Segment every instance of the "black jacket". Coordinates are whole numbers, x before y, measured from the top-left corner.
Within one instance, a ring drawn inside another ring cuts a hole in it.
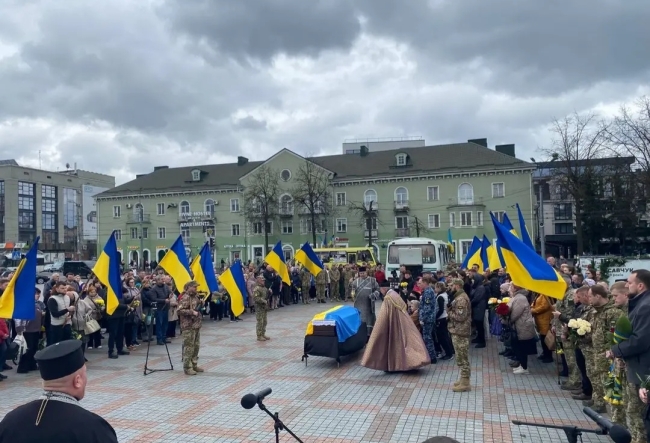
[[[483,321],[487,307],[488,295],[486,292],[486,288],[483,284],[483,277],[480,275],[476,275],[474,279],[474,288],[471,293],[472,319],[475,321]]]
[[[148,292],[147,295],[151,304],[154,303],[157,305],[158,310],[169,310],[169,303],[164,302],[171,296],[171,291],[169,287],[165,284],[161,285],[155,284],[157,285],[152,286]]]
[[[640,382],[639,377],[644,379],[650,375],[650,340],[647,339],[650,337],[650,291],[646,291],[629,300],[628,305],[628,316],[632,325],[632,334],[628,339],[612,347],[611,349],[615,356],[624,359],[627,369],[628,380],[639,386]]]

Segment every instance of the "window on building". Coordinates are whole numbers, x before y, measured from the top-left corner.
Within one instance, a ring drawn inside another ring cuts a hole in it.
[[[18,193],[19,195],[30,196],[34,196],[35,194],[34,189],[36,184],[32,183],[19,181],[18,184]]]
[[[301,219],[301,234],[313,233],[311,218]],[[324,219],[321,220],[317,219],[316,222],[316,227],[315,232],[320,233],[324,232],[326,228],[326,223]]]
[[[262,222],[253,222],[252,226],[254,235],[259,235],[263,234]]]
[[[143,206],[141,203],[136,203],[133,208],[133,220],[139,222],[144,221],[144,217]]]
[[[399,166],[405,166],[407,163],[407,155],[402,153],[396,155],[396,165]]]
[[[569,194],[567,188],[567,186],[563,184],[558,184],[554,186],[554,190],[555,198],[559,200],[568,200],[569,198]],[[538,196],[538,190],[535,195]],[[545,200],[549,200],[547,199],[545,198]]]
[[[504,211],[493,211],[493,213],[496,219],[501,223],[503,223],[506,212]]]
[[[346,199],[346,192],[337,192],[336,195],[336,205],[339,206],[345,206],[347,202]]]
[[[294,214],[293,213],[293,198],[289,195],[285,194],[280,197],[280,213],[286,215]]]
[[[365,226],[366,224],[366,229],[375,230],[377,230],[377,225],[378,225],[376,216],[369,219],[366,219]]]
[[[138,239],[138,228],[136,227],[132,227],[130,230],[130,238],[133,239]]]
[[[113,217],[116,218],[120,218],[121,216],[121,206],[117,205],[113,206]]]
[[[471,205],[474,203],[473,186],[469,183],[464,183],[459,185],[458,192],[458,204],[465,205]]]
[[[142,230],[142,238],[144,239],[148,239],[148,227],[143,227]]]
[[[476,214],[476,225],[479,226],[483,226],[483,212],[481,211],[477,211]]]
[[[50,213],[42,213],[42,229],[45,230],[56,230],[57,220],[56,221],[57,217],[56,214]]]
[[[364,192],[364,202],[366,206],[370,206],[371,202],[374,202],[373,207],[376,208],[377,198],[377,194],[375,190],[369,189]]]
[[[492,197],[495,198],[501,198],[505,197],[505,187],[504,183],[500,182],[502,183],[492,183]]]
[[[428,228],[440,228],[440,214],[428,214]]]
[[[405,229],[409,227],[409,221],[407,216],[397,216],[399,217],[395,217],[395,224],[397,229]]]
[[[554,233],[557,235],[563,235],[574,234],[574,230],[573,223],[555,223],[554,228]]]
[[[35,229],[35,212],[19,212],[19,229],[30,230]]]
[[[211,199],[207,199],[204,204],[204,211],[209,214],[214,214],[215,210],[215,201]]]
[[[234,236],[240,236],[240,224],[232,224],[231,227],[231,235]]]
[[[184,243],[189,243],[191,236],[190,228],[188,227],[183,227],[180,232]]]
[[[165,203],[157,203],[157,215],[162,216],[160,215],[165,215],[166,207]]]
[[[456,227],[456,219],[455,215],[457,215],[453,212],[452,212],[449,214],[450,218],[450,227]]]
[[[32,197],[19,196],[18,199],[18,209],[21,210],[26,210],[33,211],[34,209],[34,198]]]
[[[395,202],[399,205],[403,205],[408,203],[408,192],[407,188],[403,187],[398,187],[395,191]]]
[[[180,214],[190,214],[190,203],[186,201],[181,201],[180,205],[179,206],[180,210]]]
[[[118,229],[119,230],[115,230],[115,237],[116,241],[121,241],[122,239],[122,231]]]
[[[266,224],[266,232],[269,234],[273,234],[273,222],[271,221]]]
[[[439,186],[428,186],[427,189],[427,200],[430,201],[438,201],[439,199]]]
[[[157,231],[158,235],[157,239],[165,239],[166,237],[166,228],[164,227],[158,227]]]
[[[284,220],[281,222],[281,226],[282,234],[293,234],[293,221],[289,220]]]
[[[230,212],[238,212],[240,211],[239,200],[238,198],[232,198],[234,199],[230,199]]]
[[[52,199],[47,199],[43,198],[41,202],[42,204],[41,211],[44,212],[48,212],[52,213],[56,212],[56,200]]]
[[[200,181],[201,173],[201,172],[202,171],[194,169],[196,170],[192,170],[192,180],[195,181]]]
[[[572,204],[568,203],[563,203],[559,204],[554,204],[554,220],[572,220],[573,218]]]
[[[42,198],[55,199],[56,197],[56,188],[55,186],[47,185],[41,185],[42,193]]]
[[[461,251],[462,253],[461,258],[465,259],[464,258],[467,254],[471,245],[472,241],[473,240],[462,240],[460,241],[461,245]]]
[[[472,226],[472,212],[470,211],[462,211],[464,212],[460,212],[460,221],[461,227],[467,227]]]
[[[336,232],[339,233],[346,233],[347,231],[347,218],[337,218],[336,221]]]

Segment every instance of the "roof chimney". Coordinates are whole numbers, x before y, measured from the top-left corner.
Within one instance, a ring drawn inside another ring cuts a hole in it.
[[[494,150],[503,154],[508,155],[512,157],[515,157],[515,144],[505,144],[501,145],[496,145]]]
[[[369,150],[367,146],[363,145],[361,146],[360,147],[360,156],[363,157],[367,156],[369,152]]]
[[[237,160],[237,164],[238,166],[242,166],[248,163],[248,158],[242,156],[238,156]]]
[[[148,174],[136,174],[136,179],[138,179],[147,175]]]
[[[468,140],[468,143],[473,143],[487,148],[488,147],[488,143],[487,138],[480,138],[478,139],[472,139]]]
[[[154,172],[160,170],[169,169],[169,167],[167,166],[154,166]]]

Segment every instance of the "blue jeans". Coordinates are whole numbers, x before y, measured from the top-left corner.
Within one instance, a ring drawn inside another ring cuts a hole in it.
[[[168,314],[169,316],[168,310],[156,310],[156,334],[157,342],[165,342],[167,333],[168,325]]]

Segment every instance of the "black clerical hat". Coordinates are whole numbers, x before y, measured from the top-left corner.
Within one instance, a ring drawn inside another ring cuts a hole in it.
[[[37,362],[42,379],[46,381],[59,379],[74,373],[83,367],[85,363],[82,347],[82,341],[78,340],[67,340],[57,343],[37,352],[34,357]]]
[[[358,269],[359,272],[366,272],[367,270],[368,269],[364,266],[360,266]]]

